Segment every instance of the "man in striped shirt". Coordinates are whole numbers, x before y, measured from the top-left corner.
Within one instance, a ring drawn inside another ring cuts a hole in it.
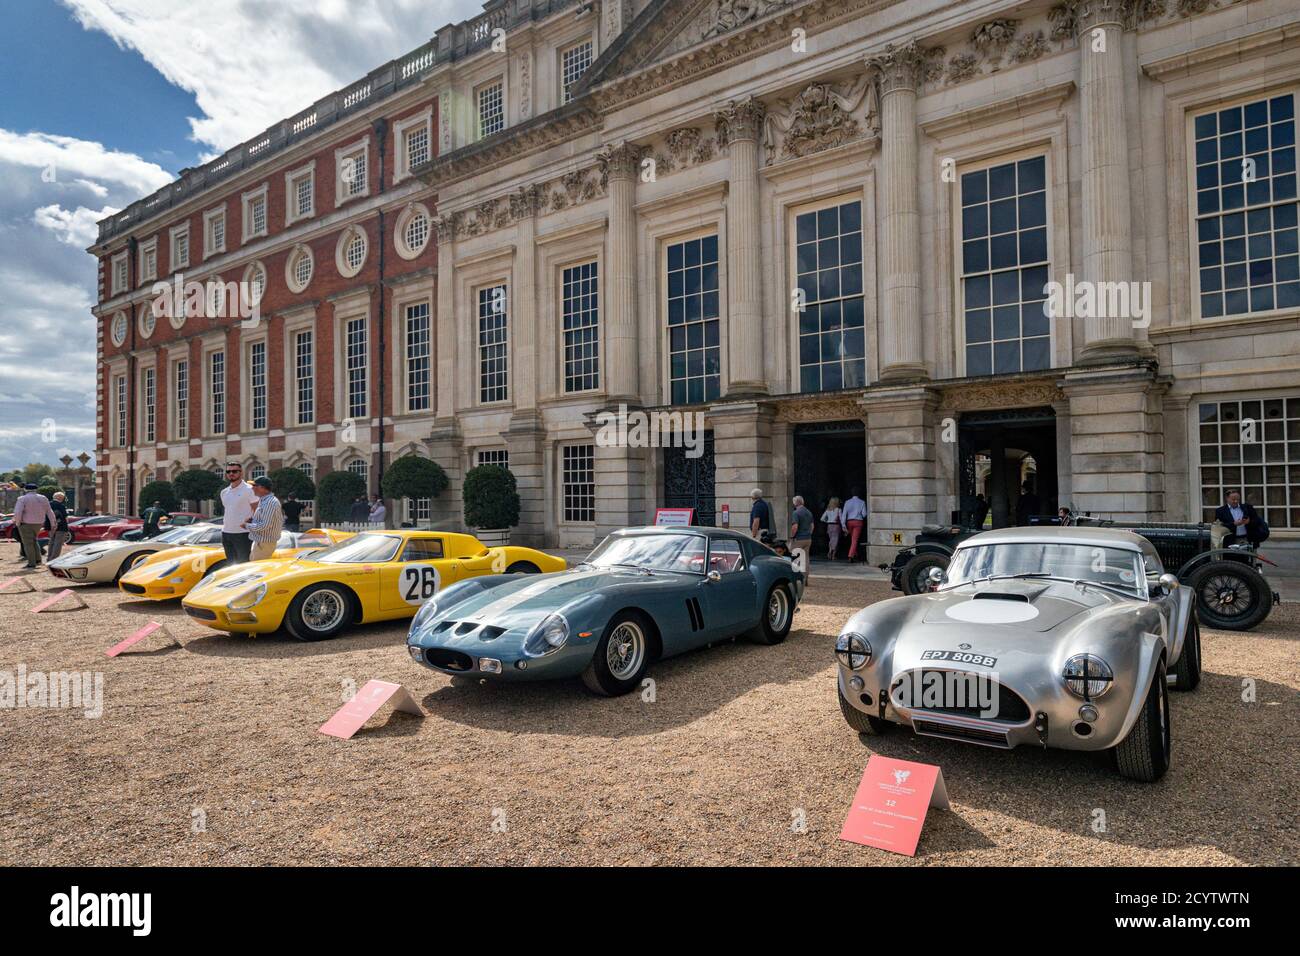
[[[244,525],[249,534],[251,542],[250,560],[256,561],[270,558],[275,550],[283,528],[283,515],[280,502],[273,492],[273,485],[266,476],[256,478],[253,484],[253,490],[258,500],[253,515]]]

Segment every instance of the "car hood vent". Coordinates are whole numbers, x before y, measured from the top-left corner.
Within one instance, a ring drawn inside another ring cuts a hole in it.
[[[974,600],[995,600],[1014,601],[1026,603],[1031,603],[1030,595],[1023,593],[1014,593],[994,591],[979,592],[972,596]]]

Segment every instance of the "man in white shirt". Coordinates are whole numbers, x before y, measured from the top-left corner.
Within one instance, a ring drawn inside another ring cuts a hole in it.
[[[849,563],[854,563],[858,558],[859,541],[861,536],[867,515],[867,506],[862,498],[860,489],[854,488],[852,495],[845,503],[842,514],[845,527],[850,536]]]
[[[381,497],[377,494],[373,494],[368,519],[370,524],[386,525],[386,508]]]
[[[222,543],[228,563],[235,564],[250,561],[251,542],[249,534],[245,525],[257,507],[258,499],[251,485],[243,479],[242,466],[236,462],[227,462],[224,471],[229,484],[221,492],[220,496],[223,508]]]
[[[37,484],[27,482],[24,487],[26,493],[17,499],[12,520],[22,545],[21,550],[26,560],[25,568],[38,568],[42,560],[38,537],[46,521],[50,522],[52,536],[57,531],[58,521],[48,499],[37,491]]]

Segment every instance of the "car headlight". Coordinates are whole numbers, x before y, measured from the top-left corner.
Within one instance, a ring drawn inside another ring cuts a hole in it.
[[[227,605],[228,609],[244,610],[252,607],[263,598],[267,589],[266,583],[262,583],[255,587],[232,599]]]
[[[164,578],[175,573],[179,569],[181,562],[178,560],[167,565],[161,570],[158,572],[157,577]]]
[[[1068,691],[1076,696],[1089,700],[1099,698],[1108,692],[1113,684],[1113,673],[1109,665],[1098,657],[1087,654],[1073,656],[1066,662],[1062,676]]]
[[[408,633],[411,636],[416,635],[421,628],[438,612],[438,606],[437,599],[430,599],[421,606],[415,615],[411,623]]]
[[[870,662],[872,655],[872,648],[866,637],[858,633],[852,632],[847,632],[839,635],[836,642],[835,651],[837,658],[842,665],[852,670],[860,669]]]
[[[557,650],[567,642],[569,635],[569,626],[567,620],[562,614],[553,613],[535,625],[524,640],[523,649],[525,654],[530,657],[539,657]]]

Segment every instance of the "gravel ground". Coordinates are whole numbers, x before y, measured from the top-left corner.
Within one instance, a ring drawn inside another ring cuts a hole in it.
[[[405,624],[364,627],[331,642],[304,645],[282,635],[240,640],[192,624],[178,608],[127,601],[113,588],[83,587],[89,609],[32,615],[39,593],[0,594],[0,672],[95,670],[104,674],[104,714],[97,720],[67,709],[0,710],[0,864],[505,864],[1166,865],[1297,864],[1300,605],[1284,604],[1253,634],[1204,631],[1205,679],[1195,694],[1171,694],[1176,763],[1162,782],[1148,786],[1119,779],[1103,756],[1027,749],[1005,752],[895,733],[866,743],[847,728],[838,710],[830,645],[841,623],[860,604],[890,597],[887,584],[815,579],[790,638],[777,648],[731,642],[654,666],[656,698],[596,699],[577,682],[512,686],[461,684],[412,664],[404,649]],[[932,810],[914,860],[837,840],[865,762],[873,752],[941,765],[952,802],[952,811]],[[345,684],[373,678],[403,682],[429,713],[425,720],[384,710],[350,742],[324,737],[315,730],[341,705]],[[104,650],[152,618],[168,623],[184,646],[105,658]],[[41,593],[59,587],[44,570],[29,577]],[[15,549],[0,546],[0,574],[13,568]],[[1255,680],[1256,702],[1241,701],[1243,678]]]

